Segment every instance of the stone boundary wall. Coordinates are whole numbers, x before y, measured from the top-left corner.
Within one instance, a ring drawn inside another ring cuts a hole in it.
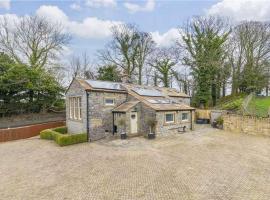
[[[257,135],[261,135],[270,136],[270,118],[261,118],[248,116],[244,116],[233,114],[225,114],[227,115],[223,115],[224,123],[223,122],[223,127],[225,131],[229,131],[239,133],[243,133]]]
[[[14,128],[0,129],[0,142],[2,142],[14,140],[23,139],[39,135],[40,131],[45,130],[43,129],[53,128],[66,125],[65,124],[65,121],[59,121],[55,122],[51,122],[39,124],[32,125],[28,126],[25,126]]]
[[[66,121],[65,112],[61,112],[59,113],[34,113],[24,114],[8,117],[6,117],[0,118],[0,129],[9,128],[13,128],[17,127],[28,126],[36,124],[40,124],[45,123],[59,121]]]

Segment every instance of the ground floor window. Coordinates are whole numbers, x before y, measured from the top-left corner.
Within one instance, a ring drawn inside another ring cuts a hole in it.
[[[69,100],[69,118],[72,119],[81,120],[82,115],[81,106],[81,97],[70,97]]]
[[[165,116],[165,123],[173,123],[175,121],[174,117],[174,113],[166,113]]]
[[[189,114],[187,113],[182,113],[182,121],[188,121],[188,118]]]

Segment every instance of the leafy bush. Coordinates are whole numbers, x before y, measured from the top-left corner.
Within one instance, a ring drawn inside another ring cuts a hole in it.
[[[52,140],[53,138],[54,131],[51,130],[51,129],[47,129],[40,132],[40,138],[43,139]]]
[[[65,126],[61,126],[63,127],[57,127],[53,129],[52,130],[59,133],[64,134],[68,133],[67,132],[67,127]]]
[[[223,104],[222,106],[221,104],[221,109],[228,110],[236,110],[240,109],[243,101],[243,99],[241,98],[236,100]]]
[[[58,145],[63,146],[74,144],[85,142],[87,142],[87,134],[83,133],[84,134],[56,134],[55,140]]]
[[[217,124],[219,125],[223,125],[224,121],[222,117],[223,116],[219,116],[216,120]]]

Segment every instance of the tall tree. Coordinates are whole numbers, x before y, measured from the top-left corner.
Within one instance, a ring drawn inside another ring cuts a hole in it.
[[[138,40],[138,54],[136,58],[137,63],[138,67],[138,84],[142,85],[142,74],[143,70],[145,67],[146,62],[152,52],[153,52],[154,48],[154,42],[151,35],[149,33],[143,32],[138,32],[139,37]]]
[[[155,69],[154,73],[155,85],[157,84],[157,79],[161,81],[164,87],[170,87],[171,80],[171,76],[173,72],[173,67],[177,64],[178,60],[178,57],[176,53],[175,55],[175,50],[172,48],[156,48],[154,54],[153,52],[152,57],[150,60],[149,65],[150,65]]]
[[[7,55],[1,52],[0,57],[0,101],[4,103],[0,107],[0,112],[4,115],[17,114],[29,112],[36,112],[45,111],[51,107],[56,101],[60,99],[63,89],[52,74],[48,72],[41,68],[30,68],[25,65],[17,63]],[[30,90],[33,93],[29,93]]]
[[[21,19],[20,21],[16,22],[14,26],[9,25],[11,22],[6,18],[0,22],[1,27],[0,34],[0,49],[6,53],[10,56],[18,63],[25,64],[31,68],[42,68],[50,64],[50,68],[54,62],[63,49],[68,43],[70,39],[70,36],[64,32],[62,26],[59,24],[53,24],[45,19],[37,16],[29,16]]]
[[[268,73],[270,53],[270,23],[266,22],[258,22],[251,21],[247,22],[243,22],[235,27],[234,27],[231,39],[230,40],[230,52],[229,56],[232,69],[232,93],[234,94],[240,92],[250,93],[251,92],[259,92],[267,85],[268,81]]]
[[[211,105],[216,105],[216,100],[219,96],[220,92],[220,82],[223,71],[225,67],[226,52],[224,49],[225,42],[226,42],[230,33],[230,29],[226,22],[223,21],[223,19],[216,17],[196,17],[189,21],[182,35],[183,42],[180,46],[185,49],[185,53],[183,60],[183,64],[190,66],[192,74],[195,80],[195,84],[196,88],[195,95],[196,104],[206,106]]]
[[[120,82],[121,80],[120,73],[116,66],[114,65],[109,65],[107,66],[103,66],[98,68],[97,80],[110,81],[116,82]]]
[[[85,52],[78,56],[73,56],[70,61],[69,65],[71,72],[73,78],[77,77],[87,79],[95,79],[95,74],[93,68],[94,68],[92,64],[91,63],[90,59],[86,52]]]
[[[127,24],[120,24],[122,25],[113,26],[112,29],[112,41],[108,44],[106,49],[103,51],[99,52],[99,57],[104,64],[107,65],[111,65],[111,64],[116,66],[122,70],[122,74],[128,77],[128,81],[131,82],[132,75],[133,76],[134,76],[137,65],[136,60],[138,56],[139,48],[138,41],[140,36],[139,36],[137,28],[133,25]]]
[[[52,67],[56,60],[58,56],[61,52],[70,39],[69,35],[64,33],[63,28],[59,25],[54,24],[50,22],[43,18],[36,16],[29,16],[21,19],[20,21],[16,22],[14,26],[10,26],[10,21],[6,18],[0,22],[1,27],[0,32],[0,49],[11,57],[17,64],[24,65],[28,67],[33,70],[32,73],[50,73],[54,75]],[[28,91],[30,100],[30,102],[34,102],[34,87],[30,87]]]

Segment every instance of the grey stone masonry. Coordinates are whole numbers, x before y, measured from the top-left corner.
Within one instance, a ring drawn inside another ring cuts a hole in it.
[[[82,133],[86,133],[86,94],[85,90],[79,83],[76,79],[74,79],[69,88],[66,94],[66,123],[68,130],[69,133],[74,134]],[[69,97],[82,97],[82,103],[81,107],[82,111],[82,118],[83,119],[79,120],[70,119],[69,108]]]
[[[92,91],[90,92],[89,93],[89,127],[90,127],[89,131],[91,140],[96,140],[100,139],[104,137],[106,132],[112,132],[113,128],[113,120],[112,109],[113,109],[121,104],[126,101],[127,97],[127,93],[119,93]],[[106,105],[105,102],[106,99],[113,99],[114,101],[114,105]]]
[[[178,133],[179,128],[185,126],[186,128],[186,132],[194,128],[190,126],[192,125],[191,120],[193,121],[194,117],[194,112],[193,110],[191,114],[191,111],[158,111],[160,112],[156,112],[157,125],[156,126],[156,134],[159,135],[165,135],[173,133]],[[174,122],[170,123],[166,123],[165,120],[165,115],[170,113],[174,114]],[[188,120],[182,120],[182,113],[188,113]]]

